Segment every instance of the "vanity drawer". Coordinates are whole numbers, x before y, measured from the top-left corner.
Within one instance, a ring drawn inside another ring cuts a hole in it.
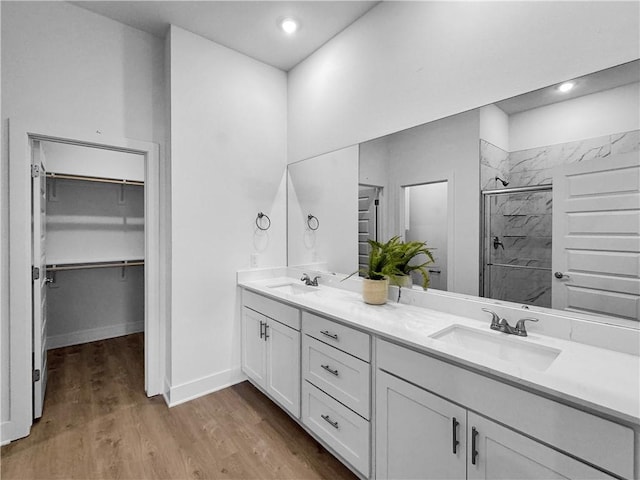
[[[307,312],[302,312],[302,324],[303,332],[308,335],[357,357],[367,362],[370,362],[370,336],[367,334],[327,319]]]
[[[250,291],[243,289],[242,294],[243,305],[253,310],[288,326],[296,330],[300,331],[301,324],[300,317],[300,310],[291,306],[268,298]]]
[[[370,365],[363,361],[304,334],[302,346],[302,365],[304,378],[322,390],[367,419],[370,419]]]
[[[303,381],[302,389],[303,393],[302,407],[303,411],[303,423],[332,449],[368,479],[369,474],[370,436],[369,430],[370,426],[369,422],[353,412],[306,381]]]
[[[465,369],[404,347],[378,339],[376,346],[378,368],[385,371],[496,421],[585,461],[625,478],[634,478],[634,431],[630,428],[500,381]]]

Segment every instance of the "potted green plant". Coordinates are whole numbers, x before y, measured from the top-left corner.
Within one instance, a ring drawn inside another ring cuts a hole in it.
[[[395,252],[395,257],[396,271],[391,277],[391,283],[400,287],[412,285],[411,272],[418,272],[422,277],[422,287],[426,290],[430,283],[430,278],[429,273],[426,267],[435,262],[432,253],[426,245],[426,242],[417,241],[401,242],[398,236],[391,238],[389,248]],[[415,260],[424,254],[423,261],[416,262]]]
[[[410,285],[411,277],[411,271],[418,271],[423,277],[423,288],[427,288],[429,281],[429,274],[425,267],[434,261],[432,255],[426,246],[425,242],[402,242],[398,236],[394,236],[388,241],[384,243],[373,240],[368,240],[370,249],[367,267],[351,274],[346,279],[359,272],[364,275],[363,284],[363,300],[369,304],[380,305],[386,303],[388,295],[388,287],[390,282],[395,285],[402,286]],[[424,262],[420,263],[409,263],[416,257],[424,253],[428,259]]]
[[[369,304],[380,305],[386,303],[388,295],[389,278],[396,272],[394,255],[389,242],[385,243],[378,242],[374,240],[368,240],[370,247],[367,268],[360,271],[364,275],[363,284],[363,300]]]

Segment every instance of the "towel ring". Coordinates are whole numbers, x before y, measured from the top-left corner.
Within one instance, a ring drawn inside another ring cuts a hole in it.
[[[255,221],[256,225],[260,230],[265,231],[269,229],[271,225],[271,221],[269,217],[265,214],[263,212],[259,212]],[[261,226],[261,220],[266,217],[267,223],[266,227]]]
[[[311,214],[308,214],[307,220],[307,224],[310,229],[314,231],[318,229],[319,227],[319,222],[318,218]],[[312,224],[316,224],[313,227]]]

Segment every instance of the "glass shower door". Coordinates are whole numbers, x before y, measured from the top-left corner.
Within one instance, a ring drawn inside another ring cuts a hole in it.
[[[551,307],[552,197],[551,186],[517,188],[492,192],[483,192],[484,199],[483,272],[483,293],[485,297],[525,304],[547,307]]]

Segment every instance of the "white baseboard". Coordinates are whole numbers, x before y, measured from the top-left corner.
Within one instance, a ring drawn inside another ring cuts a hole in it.
[[[52,349],[107,339],[144,331],[144,321],[129,323],[119,324],[106,327],[102,327],[74,332],[47,337],[48,349]]]
[[[180,404],[236,384],[244,381],[246,377],[239,367],[209,375],[208,376],[176,386],[169,386],[168,396],[164,396],[170,408]]]
[[[10,426],[10,422],[6,421],[0,423],[0,446],[3,446],[8,444],[15,439],[11,438]]]
[[[164,382],[164,389],[163,387],[162,395],[167,406],[170,406],[170,384],[169,380],[165,377]]]
[[[31,428],[32,423],[30,417],[27,423],[18,424],[17,422],[11,420],[7,420],[0,423],[0,445],[4,445],[8,444],[13,441],[23,438],[29,435]]]

